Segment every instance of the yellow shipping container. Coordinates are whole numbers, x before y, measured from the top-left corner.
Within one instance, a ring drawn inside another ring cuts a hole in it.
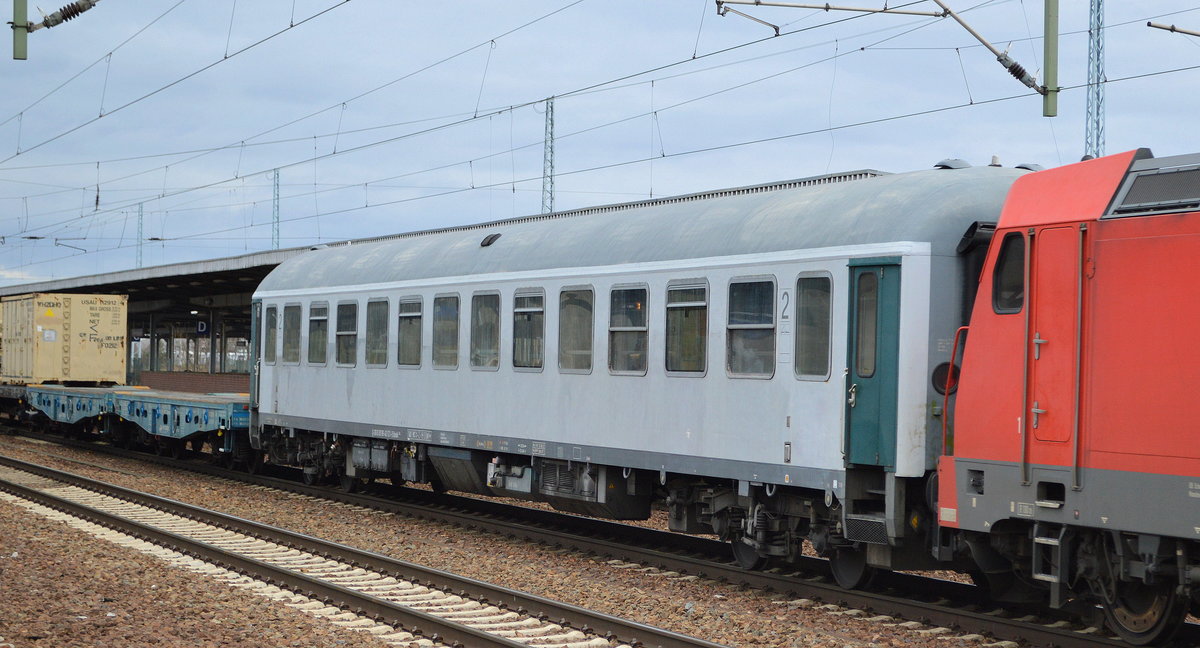
[[[0,299],[0,314],[2,345],[0,355],[0,379],[10,383],[74,382],[100,382],[124,384],[126,375],[127,341],[127,296],[118,295],[37,293]]]

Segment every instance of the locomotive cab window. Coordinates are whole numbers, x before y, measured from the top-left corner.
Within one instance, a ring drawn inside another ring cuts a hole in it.
[[[727,371],[734,376],[759,377],[769,378],[774,375],[775,355],[775,281],[736,281],[730,284],[727,329]]]
[[[647,315],[647,299],[648,291],[644,286],[635,288],[618,288],[611,291],[609,338],[609,368],[615,374],[645,375],[647,371],[648,332]]]
[[[558,343],[559,349],[559,370],[565,373],[590,373],[592,366],[593,349],[594,293],[590,288],[563,290],[560,294],[559,329]]]
[[[1025,239],[1021,233],[1014,232],[1006,235],[1002,244],[993,273],[993,311],[998,314],[1020,313],[1024,304],[1025,259]]]
[[[397,365],[407,367],[420,367],[421,360],[422,303],[420,297],[400,299],[398,306]]]
[[[542,369],[544,359],[544,294],[518,291],[514,297],[513,320],[513,366],[519,369]]]
[[[459,295],[443,295],[435,297],[433,304],[432,360],[434,368],[443,369],[457,369],[459,361]]]
[[[500,295],[493,294],[477,294],[472,297],[470,356],[471,367],[475,369],[484,369],[497,370],[499,365],[500,331]]]
[[[707,323],[707,286],[694,284],[668,286],[666,309],[666,370],[671,373],[682,373],[703,374],[706,369]]]
[[[271,306],[266,309],[265,318],[265,324],[263,328],[264,349],[263,358],[264,362],[268,364],[272,364],[276,362],[277,355],[278,333],[278,311],[276,306]]]
[[[336,361],[338,365],[347,366],[352,366],[356,365],[357,347],[357,302],[353,303],[342,303],[337,305],[336,330]]]
[[[800,379],[823,380],[828,378],[830,370],[831,328],[831,302],[832,282],[828,276],[802,276],[797,282],[795,313],[795,373]]]
[[[283,313],[283,342],[282,359],[283,363],[298,364],[300,357],[300,344],[301,310],[300,305],[285,305]]]
[[[308,353],[307,358],[309,364],[325,364],[327,360],[328,336],[328,306],[324,304],[318,305],[314,304],[309,307]]]

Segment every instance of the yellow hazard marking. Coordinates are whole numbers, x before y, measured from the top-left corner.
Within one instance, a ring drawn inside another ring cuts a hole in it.
[[[47,309],[44,314],[45,317],[54,317],[54,313],[52,309]]]

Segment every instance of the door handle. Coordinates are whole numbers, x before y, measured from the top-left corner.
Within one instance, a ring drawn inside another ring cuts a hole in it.
[[[852,384],[848,391],[848,398],[847,402],[850,408],[854,408],[856,404],[856,396],[857,384]]]

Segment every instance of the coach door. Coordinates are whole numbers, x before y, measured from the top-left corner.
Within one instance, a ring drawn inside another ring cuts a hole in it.
[[[895,466],[896,439],[900,287],[900,264],[856,265],[852,260],[850,271],[848,365],[846,382],[847,460],[848,464],[887,466]]]
[[[1024,426],[1025,453],[1027,462],[1036,465],[1070,465],[1072,443],[1077,423],[1079,327],[1081,301],[1080,272],[1083,232],[1076,226],[1045,228],[1037,233],[1032,242],[1031,304],[1026,335],[1026,355],[1028,385]]]

